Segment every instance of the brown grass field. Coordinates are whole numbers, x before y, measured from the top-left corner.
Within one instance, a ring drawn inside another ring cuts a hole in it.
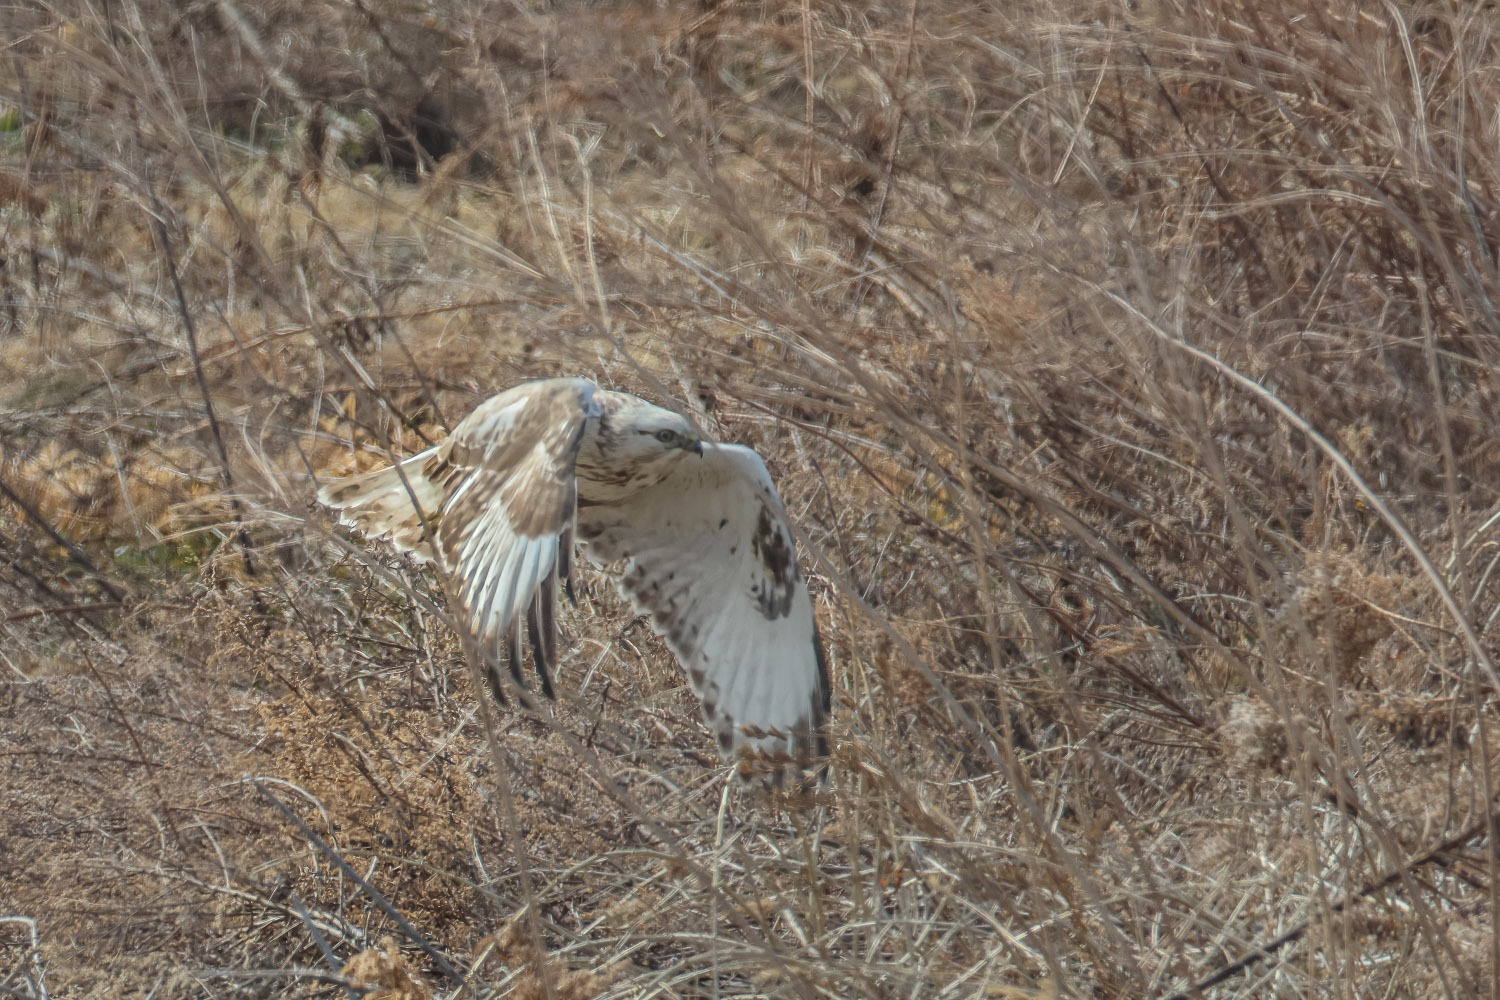
[[[319,0],[16,0],[0,14],[0,602],[0,998],[852,998],[1479,997],[1500,991],[1500,728],[1500,9],[1462,0],[1137,0],[666,2]],[[597,574],[569,612],[558,703],[526,711],[481,700],[433,578],[335,528],[311,500],[317,483],[424,447],[495,390],[563,372],[644,394],[765,455],[798,526],[835,684],[830,773],[807,795],[741,787],[720,763],[678,665]]]

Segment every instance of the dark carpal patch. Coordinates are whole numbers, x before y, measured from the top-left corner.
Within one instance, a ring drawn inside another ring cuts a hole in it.
[[[773,621],[788,615],[800,576],[795,550],[790,539],[769,510],[762,505],[753,539],[753,550],[765,571],[765,579],[751,589],[760,611],[765,618]]]

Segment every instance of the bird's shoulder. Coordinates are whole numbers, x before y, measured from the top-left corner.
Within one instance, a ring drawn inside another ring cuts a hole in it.
[[[506,469],[520,462],[541,447],[545,453],[561,455],[575,446],[578,432],[589,416],[597,412],[595,384],[581,376],[530,381],[510,388],[485,400],[458,424],[428,464],[429,476],[440,479],[445,471],[483,468]]]

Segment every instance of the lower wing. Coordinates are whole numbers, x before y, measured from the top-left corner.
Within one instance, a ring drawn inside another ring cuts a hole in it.
[[[646,612],[681,662],[703,704],[704,714],[726,756],[802,759],[825,752],[821,730],[829,705],[829,683],[812,604],[798,562],[794,539],[763,461],[753,450],[738,445],[705,445],[702,456],[685,454],[666,480],[619,503],[580,509],[577,533],[591,557],[601,562],[626,561],[618,584],[639,612]]]

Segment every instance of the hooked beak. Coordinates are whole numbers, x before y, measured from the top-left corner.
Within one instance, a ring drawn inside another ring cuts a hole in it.
[[[690,448],[693,453],[701,457],[703,453],[703,442],[701,438],[695,439]]]

